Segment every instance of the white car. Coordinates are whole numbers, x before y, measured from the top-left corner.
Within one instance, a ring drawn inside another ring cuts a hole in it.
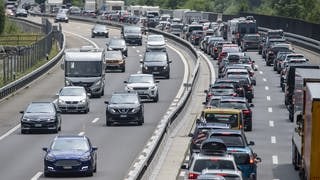
[[[148,35],[147,40],[147,45],[146,50],[149,51],[157,50],[161,50],[165,51],[166,49],[166,44],[165,39],[163,35],[159,35],[151,34],[153,35]]]
[[[204,169],[201,174],[197,178],[197,180],[230,180],[228,179],[237,180],[243,180],[241,171],[237,170],[229,170],[211,169]]]
[[[62,112],[81,112],[88,113],[90,109],[89,106],[89,94],[87,94],[85,88],[81,86],[66,86],[61,89],[57,95],[58,95],[57,105]]]
[[[151,74],[131,74],[128,79],[128,81],[124,81],[125,84],[126,82],[125,91],[130,92],[137,92],[141,99],[148,99],[153,101],[154,102],[158,102],[159,99],[159,95],[157,83],[160,81],[154,81],[154,76]]]

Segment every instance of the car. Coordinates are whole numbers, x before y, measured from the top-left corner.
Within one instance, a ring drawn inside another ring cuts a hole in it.
[[[68,23],[69,21],[69,19],[67,13],[66,13],[62,11],[61,11],[57,13],[54,21],[55,23],[59,22],[63,22]]]
[[[105,65],[106,63],[105,69],[106,73],[108,70],[116,70],[120,69],[122,71],[120,72],[125,72],[126,66],[125,67],[126,63],[125,58],[120,50],[113,50],[109,51],[106,51],[105,56]]]
[[[227,153],[227,147],[221,139],[217,139],[211,138],[213,139],[208,139],[203,141],[201,144],[200,149],[200,153],[193,153],[187,165],[182,165],[181,169],[185,169],[187,170],[185,179],[197,179],[197,178],[202,172],[205,169],[234,170],[238,170],[235,161],[234,156]]]
[[[214,129],[209,132],[208,139],[206,140],[214,139],[218,139],[222,140],[227,148],[227,152],[233,155],[238,168],[242,173],[243,180],[244,179],[251,179],[256,180],[257,178],[257,162],[261,162],[261,158],[258,157],[256,153],[255,154],[251,147],[252,146],[256,145],[255,144],[252,140],[248,142],[245,134],[243,130],[225,129]]]
[[[146,52],[147,51],[166,51],[166,43],[163,35],[159,35],[153,34],[152,35],[148,35],[147,40]]]
[[[180,37],[181,33],[182,33],[183,25],[182,23],[175,23],[171,24],[171,25],[168,31],[168,32],[177,36]]]
[[[226,44],[232,44],[232,42],[230,41],[216,41],[213,45],[213,52],[212,52],[213,54],[211,55],[215,61],[218,57],[219,55],[219,54],[222,50],[223,45]]]
[[[204,90],[204,93],[206,93],[206,102],[208,102],[212,95],[213,96],[238,96],[236,89],[233,84],[225,84],[219,83],[221,84],[210,84],[209,88],[208,90]]]
[[[154,102],[158,102],[159,100],[159,92],[157,83],[159,83],[159,81],[158,80],[154,80],[154,76],[151,74],[143,74],[139,73],[141,74],[131,74],[126,82],[125,80],[124,83],[126,83],[125,90],[125,91],[130,92],[137,92],[141,99],[148,99],[153,101]]]
[[[171,78],[170,77],[170,63],[172,63],[171,59],[170,61],[169,58],[168,53],[165,51],[146,51],[143,60],[139,61],[142,65],[142,73],[147,74],[152,74],[156,77],[163,77],[167,79]]]
[[[182,37],[184,39],[188,41],[190,37],[192,31],[197,30],[203,31],[203,25],[201,24],[196,23],[188,25],[183,28]]]
[[[279,51],[277,54],[277,55],[274,59],[273,66],[273,70],[277,72],[278,73],[280,73],[281,69],[279,68],[281,68],[281,64],[282,64],[286,54],[292,53],[294,52],[288,52],[284,51],[286,52]]]
[[[262,46],[262,53],[261,53],[263,58],[266,58],[266,55],[271,46],[278,43],[285,43],[287,42],[286,39],[282,38],[267,38],[265,42]]]
[[[91,37],[94,38],[97,36],[104,36],[106,38],[110,37],[109,36],[109,32],[106,26],[106,25],[99,24],[95,24],[91,30]]]
[[[58,108],[62,111],[60,112],[82,112],[87,113],[90,111],[89,104],[89,98],[90,94],[85,92],[87,91],[85,89],[83,86],[66,86],[61,89],[57,95],[58,96],[57,103]]]
[[[210,97],[207,101],[202,103],[204,106],[205,104],[205,108],[215,108],[219,106],[219,103],[221,96],[210,96]]]
[[[82,175],[93,176],[93,173],[97,171],[97,147],[93,146],[89,138],[85,136],[73,135],[59,135],[54,138],[49,147],[42,147],[43,151],[45,151],[44,162],[44,176],[46,177],[63,173],[78,173]]]
[[[278,52],[293,52],[293,48],[292,48],[291,44],[287,43],[279,43],[272,45],[269,49],[269,50],[266,54],[265,62],[266,60],[266,65],[269,66],[274,62],[274,60],[277,56]]]
[[[260,39],[260,35],[258,34],[245,34],[242,39],[241,42],[241,47],[242,51],[247,51],[249,49],[254,49],[254,50],[258,49]]]
[[[240,80],[236,79],[231,79],[219,78],[221,79],[216,79],[214,83],[215,84],[221,84],[219,83],[225,84],[229,84],[227,83],[233,84],[239,97],[243,97],[245,96],[245,92],[244,89],[240,83]]]
[[[126,45],[125,40],[120,38],[111,38],[109,42],[107,44],[107,51],[118,50],[120,50],[124,56],[128,57],[128,49]]]
[[[23,134],[36,130],[45,130],[56,133],[61,130],[61,124],[62,120],[61,116],[61,112],[56,106],[53,102],[47,101],[32,101],[27,107],[25,111],[19,111],[22,115],[21,120],[21,134]]]
[[[17,8],[15,13],[15,17],[27,17],[28,15],[27,9],[26,11],[24,8]]]
[[[242,110],[244,122],[244,129],[247,131],[252,131],[252,112],[251,107],[255,106],[253,104],[249,104],[245,98],[243,97],[221,97],[219,103],[219,108],[232,108]]]
[[[207,43],[209,38],[211,37],[211,35],[207,35],[205,36],[204,36],[202,40],[201,40],[199,44],[199,48],[204,51],[205,49],[205,43]]]
[[[241,171],[237,170],[223,170],[215,169],[207,170],[209,169],[204,169],[200,175],[198,176],[197,180],[243,180]]]
[[[219,54],[217,60],[218,58],[218,65],[222,60],[222,59],[228,56],[228,53],[237,53],[241,52],[241,48],[236,44],[223,44],[221,51]]]
[[[142,46],[142,32],[141,27],[137,26],[128,26],[128,25],[123,27],[123,37],[126,43],[131,44],[136,44],[140,46]]]
[[[114,123],[131,123],[133,122],[140,126],[144,123],[144,106],[141,102],[140,98],[137,92],[113,92],[110,101],[105,101],[106,107],[106,126],[110,126]]]
[[[204,31],[199,30],[195,30],[191,32],[190,39],[190,43],[194,45],[199,45],[200,42],[204,35]]]

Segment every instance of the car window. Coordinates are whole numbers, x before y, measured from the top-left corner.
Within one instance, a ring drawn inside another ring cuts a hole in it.
[[[227,147],[244,147],[245,145],[245,143],[241,136],[242,135],[234,134],[213,134],[209,137],[212,138],[218,138],[222,140],[223,140]]]
[[[153,52],[149,52],[145,54],[145,59],[143,60],[148,62],[151,61],[155,62],[159,61],[157,62],[167,61],[167,57],[166,53]]]
[[[231,127],[238,127],[238,120],[239,118],[237,114],[230,114],[224,113],[226,114],[212,113],[206,113],[204,119],[205,117],[206,122],[213,123],[221,123],[230,124]]]
[[[53,143],[51,147],[51,151],[52,150],[58,151],[71,150],[88,151],[89,150],[89,146],[88,142],[84,139],[71,139],[73,138],[67,139],[62,138],[60,139],[56,139]]]
[[[206,159],[200,159],[196,160],[194,166],[193,171],[198,172],[202,172],[202,170],[207,169],[223,169],[234,170],[235,168],[233,162],[229,160],[226,160],[216,159],[213,157],[214,158]]]
[[[241,102],[237,101],[239,102],[231,101],[220,101],[220,103],[219,107],[222,108],[228,108],[243,109],[248,109],[246,104],[245,102]]]
[[[33,103],[29,105],[26,111],[26,113],[50,113],[55,112],[55,110],[52,104],[48,103]]]
[[[128,82],[131,83],[153,83],[153,81],[154,81],[152,76],[130,76]]]
[[[111,40],[109,45],[112,46],[119,46],[117,45],[124,46],[125,45],[125,41],[121,39],[113,39]]]
[[[148,36],[148,41],[164,41],[164,37],[162,36]]]
[[[60,96],[84,96],[86,93],[84,89],[82,88],[63,88],[60,93]]]
[[[114,94],[113,96],[112,94],[111,101],[110,99],[111,104],[137,104],[139,102],[138,99],[137,95],[135,94]]]
[[[111,58],[114,59],[122,59],[123,57],[121,53],[121,51],[117,51],[113,52],[111,51],[107,51],[106,54],[106,59],[110,58],[111,60]]]

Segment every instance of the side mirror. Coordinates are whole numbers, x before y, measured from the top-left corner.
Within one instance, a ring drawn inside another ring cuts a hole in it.
[[[99,149],[97,147],[93,146],[92,149],[93,151],[97,151]]]
[[[19,111],[19,113],[23,114],[25,112],[23,111]]]
[[[198,117],[196,120],[197,125],[198,124],[202,122],[201,121]]]
[[[155,83],[159,83],[161,81],[157,80],[156,79]]]
[[[254,104],[252,103],[251,102],[249,106],[251,107],[254,107]]]
[[[143,60],[140,60],[140,63],[143,63]]]
[[[188,136],[189,137],[193,137],[195,135],[193,133],[189,133]]]
[[[47,147],[43,147],[42,150],[46,152],[48,151],[48,148]]]
[[[109,102],[108,101],[104,101],[105,104],[109,104]]]
[[[172,60],[169,60],[168,63],[172,63]]]
[[[309,59],[306,59],[306,61],[309,61]]]
[[[249,144],[250,146],[254,146],[256,144],[252,141],[250,141]]]
[[[262,162],[262,159],[260,157],[256,157],[255,160],[256,163],[258,163]]]
[[[187,170],[188,169],[188,165],[186,164],[182,164],[181,167],[181,169]]]
[[[124,81],[124,83],[128,83],[128,81]]]
[[[208,104],[206,102],[202,102],[203,106],[204,105]]]

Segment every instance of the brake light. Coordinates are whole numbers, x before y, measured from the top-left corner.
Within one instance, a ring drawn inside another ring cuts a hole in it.
[[[243,110],[243,114],[248,115],[250,114],[250,111],[248,110]]]
[[[214,50],[215,51],[219,50],[215,47]]]
[[[254,163],[254,159],[250,158],[250,164],[253,164]]]
[[[249,84],[248,86],[248,90],[252,90],[252,88]]]
[[[199,174],[193,173],[189,173],[188,175],[188,179],[198,179],[196,178],[200,175]]]
[[[237,96],[237,93],[233,93],[232,96],[235,97]]]
[[[223,177],[227,176],[227,174],[221,173],[217,173],[218,176],[222,176]]]

